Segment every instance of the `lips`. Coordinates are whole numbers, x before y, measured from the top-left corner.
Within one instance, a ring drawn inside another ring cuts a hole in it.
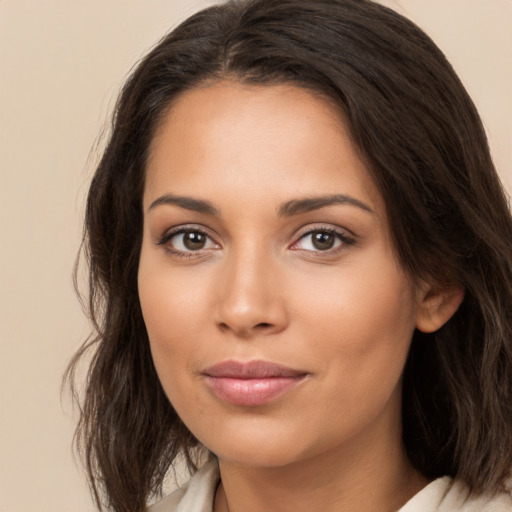
[[[227,361],[205,369],[203,373],[206,383],[215,395],[222,400],[241,406],[258,406],[266,404],[292,390],[305,379],[308,373],[303,371],[290,368],[264,361],[253,361],[245,363],[234,361]]]

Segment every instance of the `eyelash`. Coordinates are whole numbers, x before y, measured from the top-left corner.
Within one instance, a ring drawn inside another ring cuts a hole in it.
[[[201,249],[196,251],[191,250],[187,251],[183,251],[172,247],[169,242],[175,237],[181,234],[192,233],[200,234],[208,239],[213,241],[212,237],[204,230],[196,226],[180,226],[166,232],[163,236],[157,243],[157,245],[166,247],[164,248],[173,255],[182,258],[192,258],[199,255],[201,253]]]
[[[332,227],[319,225],[312,228],[310,227],[304,232],[298,236],[297,241],[292,244],[292,248],[300,242],[300,241],[312,236],[315,233],[326,233],[335,236],[340,241],[340,245],[336,247],[324,250],[293,249],[296,250],[301,250],[317,257],[321,257],[324,255],[333,255],[354,244],[356,240],[342,231]]]
[[[321,225],[312,227],[300,234],[290,248],[291,250],[302,251],[318,257],[322,257],[322,255],[332,255],[355,243],[355,239],[340,230]],[[189,250],[185,251],[172,247],[169,242],[175,237],[181,234],[194,233],[201,235],[218,245],[206,231],[196,226],[180,226],[165,233],[161,239],[156,244],[160,246],[164,246],[166,250],[175,256],[182,258],[191,258],[199,256],[203,251],[208,249]],[[335,236],[340,241],[340,245],[336,247],[324,250],[311,250],[296,248],[292,248],[301,241],[315,233],[326,233]]]

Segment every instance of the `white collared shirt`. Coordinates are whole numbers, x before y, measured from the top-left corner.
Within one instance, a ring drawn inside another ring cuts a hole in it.
[[[464,486],[448,477],[437,479],[429,484],[413,497],[396,512],[512,512],[512,493],[505,492],[492,496],[486,496],[468,497],[468,492]],[[212,460],[206,464],[183,486],[148,509],[148,512],[212,512],[215,493],[219,482],[219,473],[216,461]]]

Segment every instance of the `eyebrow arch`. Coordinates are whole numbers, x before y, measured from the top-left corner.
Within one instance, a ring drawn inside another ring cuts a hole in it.
[[[147,211],[149,211],[160,205],[175,205],[185,209],[189,210],[214,216],[220,216],[220,212],[211,203],[207,201],[184,196],[179,196],[171,194],[167,194],[158,198],[152,202]]]
[[[330,195],[314,197],[310,197],[302,199],[292,200],[285,203],[279,208],[278,213],[280,217],[286,216],[286,217],[308,212],[329,206],[337,204],[354,206],[372,214],[374,211],[367,205],[359,200],[347,195],[341,194],[336,194],[334,195]]]

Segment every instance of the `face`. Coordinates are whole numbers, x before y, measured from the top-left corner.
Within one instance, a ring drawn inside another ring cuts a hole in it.
[[[185,92],[172,106],[151,144],[144,195],[144,232],[139,272],[139,295],[156,369],[169,400],[192,433],[221,459],[247,465],[275,467],[314,457],[399,439],[401,376],[417,317],[419,294],[399,265],[392,250],[384,203],[351,141],[341,115],[322,97],[292,86],[256,86],[222,83]]]

